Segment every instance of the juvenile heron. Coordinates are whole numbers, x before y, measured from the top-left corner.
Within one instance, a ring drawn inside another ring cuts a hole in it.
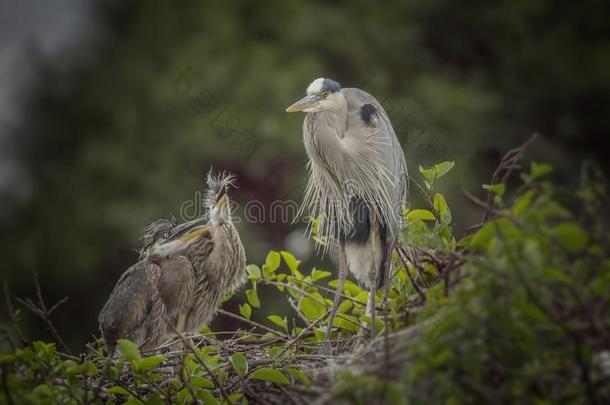
[[[144,238],[144,246],[140,252],[140,261],[128,269],[119,279],[99,316],[100,327],[108,353],[113,355],[117,339],[127,338],[145,349],[155,347],[170,330],[166,324],[166,318],[172,321],[178,330],[184,330],[187,311],[190,306],[194,287],[194,276],[191,263],[182,253],[194,244],[206,229],[198,220],[179,225],[167,220],[158,220],[147,227]]]
[[[223,297],[242,285],[246,279],[246,261],[244,249],[237,231],[231,220],[230,203],[226,190],[234,184],[234,176],[223,173],[217,176],[210,173],[207,180],[208,189],[205,201],[208,212],[208,218],[199,219],[179,225],[165,220],[158,221],[149,226],[144,239],[146,244],[141,251],[140,261],[125,272],[118,281],[111,295],[99,316],[100,326],[108,352],[113,353],[117,339],[126,338],[146,349],[156,347],[163,337],[173,334],[174,330],[181,332],[194,332],[207,325],[214,315]]]
[[[208,210],[209,223],[204,231],[187,251],[186,256],[192,264],[194,270],[195,284],[192,303],[186,318],[186,330],[195,332],[210,322],[217,310],[224,296],[233,292],[247,280],[245,252],[238,231],[232,222],[230,202],[228,195],[228,189],[234,185],[235,179],[233,175],[224,173],[215,176],[210,172],[207,179],[208,189],[204,202]]]
[[[369,288],[369,298],[366,311],[371,317],[371,334],[375,335],[375,296],[377,289],[384,285],[390,270],[392,251],[396,242],[407,194],[407,170],[405,156],[385,110],[373,96],[357,88],[341,88],[338,83],[330,79],[318,78],[311,83],[306,91],[306,96],[286,109],[287,113],[301,111],[306,113],[303,126],[303,141],[309,160],[309,178],[302,207],[308,207],[312,216],[319,219],[318,234],[323,238],[338,241],[339,253],[339,280],[325,337],[328,341],[348,268],[358,281]]]

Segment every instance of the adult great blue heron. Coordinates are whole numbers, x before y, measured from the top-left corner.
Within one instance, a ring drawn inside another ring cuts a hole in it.
[[[191,303],[194,286],[194,276],[191,263],[182,253],[206,230],[198,220],[179,225],[167,220],[158,220],[147,227],[144,238],[144,246],[140,252],[140,261],[128,269],[118,280],[108,300],[101,311],[98,319],[108,354],[113,354],[117,339],[127,338],[145,349],[155,347],[169,331],[166,319],[170,319],[178,330],[184,330],[187,311]]]
[[[390,270],[392,250],[396,242],[407,194],[407,170],[405,156],[387,115],[383,108],[373,96],[357,88],[341,88],[338,83],[330,79],[318,78],[309,85],[306,96],[287,108],[287,112],[302,111],[306,113],[303,128],[303,140],[309,160],[309,178],[302,207],[308,206],[313,217],[320,218],[318,232],[339,242],[339,280],[325,339],[329,337],[348,268],[360,282],[370,288],[367,312],[371,317],[371,333],[375,335],[375,294],[378,287],[382,286]]]
[[[148,227],[144,238],[145,244],[141,251],[140,261],[125,272],[118,281],[111,295],[99,316],[100,326],[108,352],[113,354],[117,339],[126,338],[146,349],[155,347],[163,337],[177,332],[193,332],[206,325],[214,315],[223,297],[237,288],[246,280],[246,262],[244,250],[238,233],[231,221],[227,188],[233,184],[233,176],[223,174],[215,177],[210,173],[208,177],[208,190],[205,202],[208,209],[208,218],[199,219],[179,225],[167,220],[158,220]]]

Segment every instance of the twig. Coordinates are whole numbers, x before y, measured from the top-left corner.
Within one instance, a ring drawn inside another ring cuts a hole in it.
[[[220,314],[236,319],[246,323],[248,323],[253,326],[260,328],[272,333],[285,339],[288,338],[283,334],[277,331],[257,322],[253,321],[241,316],[232,313],[221,309],[219,309],[218,312]]]
[[[281,282],[271,281],[266,281],[266,284],[282,286],[286,288],[290,288],[306,296],[326,308],[327,304],[311,294],[299,287],[293,284],[289,284]],[[359,328],[368,329],[367,327],[362,325],[359,323],[355,322],[339,313],[338,312],[335,316],[355,325],[357,325]]]
[[[287,390],[282,386],[280,384],[276,384],[276,385],[288,398],[292,403],[296,405],[300,405],[302,402],[300,401],[295,397]]]
[[[302,279],[303,280],[299,280],[299,282],[319,289],[334,294],[335,290],[321,285],[317,285],[315,284]],[[340,296],[344,299],[348,300],[360,305],[365,306],[365,304],[358,300],[343,293],[342,292]],[[378,310],[382,310],[382,306],[376,306],[377,311]]]
[[[22,344],[27,344],[29,339],[26,339],[18,324],[18,320],[16,317],[15,312],[10,295],[10,292],[8,288],[8,285],[5,281],[3,284],[3,288],[7,305],[8,312],[12,322],[14,330],[16,331]]]
[[[231,404],[231,401],[217,377],[201,358],[193,345],[192,341],[188,339],[185,339],[184,335],[179,331],[177,329],[173,323],[164,316],[165,323],[169,326],[173,333],[174,333],[180,337],[186,345],[189,350],[193,353],[195,358],[200,365],[205,369],[214,383],[218,388],[223,398],[227,403],[227,404]]]
[[[291,297],[288,297],[288,301],[291,306],[293,309],[305,324],[305,325],[310,326],[311,322],[303,315],[298,307],[294,301]]]
[[[38,300],[38,304],[36,304],[29,298],[25,299],[17,298],[17,301],[24,305],[43,320],[46,324],[48,329],[52,334],[57,342],[61,345],[68,354],[72,355],[71,351],[60,335],[50,318],[51,313],[61,305],[67,301],[68,297],[64,297],[51,307],[51,310],[47,309],[46,305],[44,301],[41,289],[36,271],[34,274],[34,281]]]
[[[311,323],[296,336],[292,339],[286,344],[284,349],[275,357],[279,359],[283,353],[284,354],[290,347],[290,346],[296,342],[315,327],[322,320],[330,313],[331,309],[329,308],[324,314]]]
[[[396,249],[403,264],[412,284],[416,291],[422,299],[424,302],[426,299],[425,295],[422,291],[419,286],[415,281],[408,268],[408,266],[405,252],[404,251],[404,247],[403,247],[399,244],[398,244]]]
[[[409,181],[416,185],[418,189],[418,190],[429,206],[430,207],[432,211],[436,213],[436,208],[435,210],[434,205],[430,198],[430,190],[425,190],[424,187],[419,184],[413,177],[409,176],[408,177]]]
[[[494,172],[491,179],[491,185],[502,183],[505,183],[513,170],[519,168],[517,162],[522,158],[526,148],[535,140],[537,139],[537,134],[534,134],[521,145],[508,151],[501,160],[500,163]],[[492,208],[494,207],[494,192],[488,191],[486,199],[485,206]],[[481,222],[485,223],[489,217],[490,210],[485,208]]]

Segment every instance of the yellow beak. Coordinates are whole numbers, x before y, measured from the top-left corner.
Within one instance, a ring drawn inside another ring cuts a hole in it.
[[[217,208],[221,208],[229,202],[229,199],[227,194],[225,194],[217,201],[216,206]]]
[[[302,111],[308,108],[313,107],[320,101],[320,96],[317,94],[310,94],[299,100],[287,108],[285,112],[295,112]]]
[[[208,226],[204,226],[186,234],[184,236],[180,237],[180,240],[184,242],[188,242],[196,238],[202,234],[210,228],[209,224]]]

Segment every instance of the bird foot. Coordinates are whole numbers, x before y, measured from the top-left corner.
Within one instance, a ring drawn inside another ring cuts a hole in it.
[[[325,341],[322,345],[319,351],[320,354],[323,355],[332,355],[334,351],[334,349],[331,343],[327,341]]]

